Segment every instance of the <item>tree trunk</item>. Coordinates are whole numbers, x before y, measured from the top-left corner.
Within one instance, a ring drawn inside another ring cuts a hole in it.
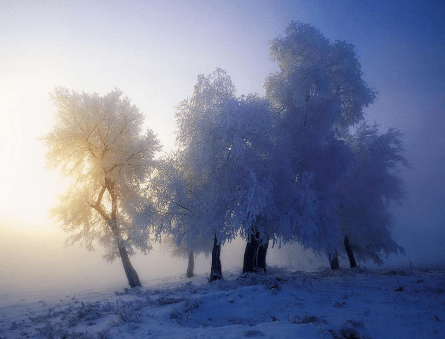
[[[136,287],[141,285],[138,275],[131,263],[129,257],[127,250],[124,245],[121,237],[119,234],[116,223],[116,219],[112,219],[109,221],[109,225],[116,239],[120,255],[124,269],[128,282],[131,288]]]
[[[253,231],[246,245],[244,256],[243,269],[243,273],[251,273],[256,272],[258,259],[258,250],[259,244],[258,240],[259,232]]]
[[[214,243],[212,253],[212,259],[211,272],[209,280],[211,282],[217,280],[223,279],[222,273],[222,269],[220,257],[221,245],[218,244],[216,235],[215,233],[214,239]]]
[[[138,275],[136,271],[131,264],[127,250],[124,245],[122,237],[117,225],[117,214],[118,206],[117,201],[118,199],[115,193],[115,182],[109,178],[105,178],[105,185],[101,191],[95,205],[92,206],[104,219],[108,224],[111,230],[115,237],[126,276],[129,284],[131,288],[136,287],[141,285]],[[111,197],[111,214],[109,217],[100,205],[105,189],[107,189]]]
[[[260,245],[258,249],[257,264],[257,270],[266,273],[266,257],[268,249],[269,241],[268,237],[267,239],[267,242],[263,244]]]
[[[268,247],[268,239],[263,245],[263,239],[259,239],[260,237],[260,233],[254,229],[246,245],[244,256],[243,269],[243,273],[266,272],[266,258]]]
[[[350,263],[350,267],[353,268],[357,267],[353,251],[350,245],[348,236],[345,236],[344,239],[344,244],[347,255]]]
[[[339,261],[337,252],[336,250],[334,254],[331,259],[331,253],[329,253],[329,260],[331,268],[331,270],[336,270],[340,268],[339,263]]]
[[[194,255],[193,251],[189,251],[188,254],[188,261],[187,274],[187,278],[190,278],[194,276]]]
[[[129,284],[131,288],[133,288],[141,285],[138,275],[136,271],[133,267],[129,259],[128,253],[125,247],[122,243],[122,241],[119,241],[118,246],[120,255],[126,275]]]

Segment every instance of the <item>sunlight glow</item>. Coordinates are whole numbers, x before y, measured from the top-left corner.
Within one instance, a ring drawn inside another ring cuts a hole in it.
[[[236,87],[236,96],[254,93],[265,94],[265,78],[278,70],[277,64],[270,61],[270,40],[283,34],[284,27],[293,20],[313,25],[332,41],[340,40],[356,45],[365,81],[378,92],[378,100],[366,110],[367,119],[380,125],[383,132],[389,127],[398,127],[403,133],[408,159],[414,166],[405,176],[410,205],[395,206],[394,235],[411,256],[398,256],[404,266],[408,257],[417,265],[443,264],[445,185],[443,171],[445,167],[443,126],[445,122],[444,51],[445,34],[442,2],[430,3],[414,0],[404,7],[397,2],[386,2],[384,7],[372,2],[286,1],[257,0],[212,2],[203,0],[188,2],[177,0],[123,1],[0,1],[0,297],[17,286],[24,287],[16,291],[37,294],[31,289],[38,287],[68,289],[82,281],[90,287],[107,279],[119,286],[126,286],[121,263],[105,264],[100,245],[95,255],[76,245],[64,250],[64,241],[68,236],[48,213],[59,204],[58,196],[66,192],[68,185],[58,172],[46,169],[46,150],[39,138],[49,133],[54,124],[55,107],[48,98],[55,86],[103,95],[117,88],[145,115],[143,133],[148,126],[158,137],[165,153],[175,148],[175,107],[192,94],[199,74],[209,74],[218,67],[227,71]],[[176,274],[185,266],[182,261],[174,265],[169,255],[156,250],[147,256],[137,255],[136,265],[146,270],[144,279]],[[280,249],[280,255],[268,257],[269,264],[281,264],[298,257],[298,270],[306,262],[314,259]],[[240,260],[244,249],[225,247],[225,251]],[[206,258],[205,267],[199,268],[207,274],[210,267]]]
[[[0,106],[2,110],[2,122],[0,126],[0,155],[3,160],[0,169],[0,184],[2,188],[0,196],[0,208],[1,214],[10,216],[15,220],[23,222],[29,225],[30,230],[43,227],[54,229],[54,221],[49,219],[48,210],[58,204],[58,194],[63,193],[67,186],[57,171],[51,171],[46,168],[46,150],[39,138],[48,133],[54,122],[55,106],[49,101],[49,93],[57,83],[67,80],[63,74],[54,74],[45,61],[22,56],[22,63],[27,66],[16,74],[2,69],[0,64],[0,71],[7,74],[0,84]],[[145,125],[155,131],[162,140],[163,150],[167,151],[173,148],[173,123],[165,123],[165,119],[154,117],[150,119],[146,118]],[[46,65],[40,70],[35,70],[30,64],[39,64]],[[131,94],[124,92],[124,96],[131,98]],[[146,113],[136,102],[132,100],[142,111]]]

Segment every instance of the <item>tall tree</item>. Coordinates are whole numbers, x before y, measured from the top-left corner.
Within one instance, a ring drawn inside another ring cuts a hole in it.
[[[267,102],[255,95],[237,98],[235,94],[235,88],[229,76],[222,69],[217,69],[213,74],[206,76],[199,76],[197,85],[191,98],[182,102],[178,107],[177,118],[179,128],[178,135],[181,156],[192,175],[201,179],[200,186],[206,188],[199,195],[201,215],[204,219],[195,224],[195,230],[212,236],[214,242],[211,281],[221,275],[219,255],[221,244],[236,236],[237,232],[242,229],[242,235],[249,238],[257,218],[264,213],[270,201],[271,192],[264,187],[272,184],[265,169],[272,143],[270,133],[272,122]]]
[[[59,206],[52,209],[51,213],[62,225],[63,230],[72,234],[66,242],[72,244],[79,241],[89,249],[93,249],[93,241],[98,240],[107,250],[106,258],[111,261],[120,256],[130,287],[140,286],[140,280],[130,261],[129,257],[136,247],[146,253],[150,249],[148,229],[133,223],[133,217],[145,206],[142,187],[155,165],[154,156],[161,148],[160,142],[149,128],[145,135],[141,134],[141,128],[144,118],[143,114],[126,98],[121,98],[122,92],[117,89],[102,97],[95,93],[91,94],[72,91],[58,86],[51,94],[51,98],[57,108],[56,123],[51,132],[42,138],[48,149],[47,160],[49,167],[53,169],[59,168],[65,177],[71,178],[71,184],[65,195],[61,197]]]
[[[362,78],[361,67],[352,45],[341,41],[331,42],[327,39],[315,28],[306,24],[293,22],[285,29],[285,35],[271,41],[271,59],[277,63],[280,70],[267,78],[265,86],[267,96],[277,112],[276,127],[279,132],[277,142],[281,145],[282,153],[288,159],[292,174],[297,182],[305,177],[310,177],[309,186],[314,195],[315,218],[313,224],[300,229],[295,239],[305,245],[321,251],[334,254],[339,224],[336,208],[338,204],[335,194],[335,187],[347,174],[348,165],[353,159],[352,153],[342,138],[348,128],[363,119],[363,109],[374,101],[375,95]]]
[[[213,242],[211,275],[210,280],[222,279],[222,275],[220,257],[220,246],[228,239],[235,237],[236,231],[228,221],[229,207],[234,191],[229,189],[223,189],[227,182],[227,174],[230,172],[226,160],[231,151],[230,145],[220,132],[221,122],[224,118],[224,110],[227,100],[235,99],[235,87],[226,72],[221,69],[217,69],[209,76],[200,75],[191,98],[183,101],[177,106],[176,119],[178,128],[177,133],[177,142],[183,166],[189,173],[190,177],[194,179],[195,201],[193,212],[199,219],[189,231],[190,234],[201,234]]]

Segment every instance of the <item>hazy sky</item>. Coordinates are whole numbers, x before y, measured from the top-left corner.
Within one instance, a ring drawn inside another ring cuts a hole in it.
[[[280,34],[291,20],[314,24],[329,40],[345,40],[355,45],[367,84],[378,91],[378,101],[366,111],[369,120],[381,124],[382,132],[391,126],[402,130],[409,160],[413,165],[413,170],[404,172],[409,196],[409,205],[395,209],[396,223],[394,233],[401,244],[406,246],[413,261],[420,260],[420,251],[432,252],[426,258],[444,257],[445,230],[445,132],[445,1],[346,0],[268,1],[210,1],[111,1],[0,1],[0,216],[19,222],[23,231],[57,231],[57,227],[47,216],[47,209],[58,201],[54,198],[63,188],[56,172],[46,172],[43,145],[36,139],[50,131],[55,110],[47,96],[56,84],[72,89],[105,94],[118,86],[146,116],[146,123],[157,133],[167,150],[173,147],[175,123],[174,119],[175,105],[192,94],[198,74],[209,74],[217,67],[226,70],[236,85],[238,94],[264,93],[263,83],[266,75],[277,69],[269,59],[268,42]]]

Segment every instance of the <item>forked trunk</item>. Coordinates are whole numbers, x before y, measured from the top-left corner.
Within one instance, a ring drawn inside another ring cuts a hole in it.
[[[357,266],[352,248],[349,242],[349,240],[348,236],[345,236],[344,240],[344,244],[347,255],[350,263],[350,267],[353,268],[357,267]]]
[[[209,280],[211,282],[217,280],[223,279],[222,273],[222,269],[220,257],[221,245],[218,244],[216,235],[215,233],[214,239],[214,243],[212,253],[212,259],[211,272]]]
[[[194,276],[194,255],[193,251],[189,251],[188,254],[188,261],[187,274],[187,278],[190,278]]]
[[[340,268],[339,263],[338,254],[336,250],[331,258],[331,253],[329,253],[329,260],[331,268],[331,270],[336,270]]]

